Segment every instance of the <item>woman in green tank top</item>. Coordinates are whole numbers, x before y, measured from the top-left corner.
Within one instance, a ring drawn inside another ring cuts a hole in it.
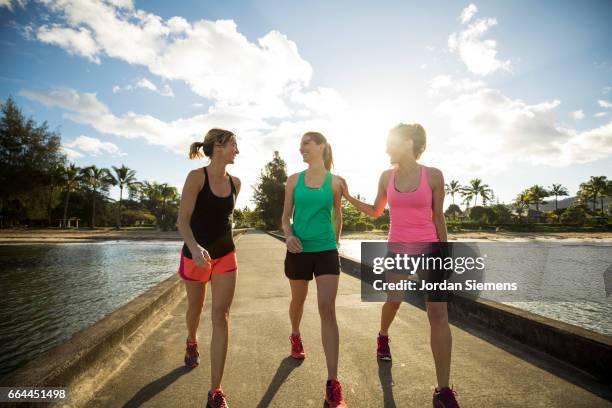
[[[314,277],[317,285],[319,314],[321,318],[321,333],[328,371],[325,399],[329,407],[346,407],[337,374],[339,347],[339,337],[335,311],[335,301],[338,287],[340,268],[338,249],[338,243],[342,226],[341,203],[342,192],[339,178],[330,172],[333,161],[331,147],[323,135],[317,132],[307,132],[302,137],[300,149],[303,159],[308,165],[308,169],[289,177],[286,184],[282,224],[286,239],[287,251],[285,261],[285,274],[289,279],[292,297],[289,309],[292,328],[291,341],[291,356],[297,359],[306,358],[299,329],[309,283]]]

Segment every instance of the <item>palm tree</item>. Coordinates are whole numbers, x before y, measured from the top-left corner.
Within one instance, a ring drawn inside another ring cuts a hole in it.
[[[600,200],[602,215],[604,214],[603,203],[603,198],[604,198],[607,186],[607,176],[591,176],[589,183],[592,187],[595,202],[598,195]]]
[[[445,185],[446,195],[451,195],[453,203],[454,205],[455,203],[454,194],[459,194],[461,191],[461,186],[458,180],[451,180],[450,182]]]
[[[129,190],[132,184],[136,183],[135,170],[130,169],[123,164],[120,168],[113,166],[112,167],[115,173],[115,175],[110,174],[114,185],[119,185],[120,191],[119,203],[118,208],[117,215],[116,228],[120,229],[121,225],[121,217],[122,195],[124,187],[128,187]]]
[[[529,205],[530,201],[529,196],[526,190],[518,194],[513,204],[514,207],[519,217],[519,221],[521,218],[521,216],[524,210],[529,208]]]
[[[494,199],[494,194],[492,189],[488,188],[488,187],[489,186],[485,185],[481,187],[480,194],[482,201],[482,206],[486,206],[488,202],[492,202]]]
[[[558,210],[558,196],[569,196],[567,189],[560,184],[555,184],[553,183],[549,189],[549,191],[550,195],[555,197],[555,212],[559,211]]]
[[[537,212],[539,209],[539,205],[547,203],[542,199],[551,195],[549,192],[541,186],[535,185],[526,190],[527,195],[529,204],[535,204]]]
[[[90,228],[95,228],[95,213],[96,195],[100,192],[107,192],[109,187],[113,182],[112,175],[111,177],[107,168],[97,168],[94,164],[81,170],[82,179],[84,184],[90,189],[92,196],[92,206],[91,223]]]
[[[486,190],[490,187],[486,184],[483,184],[481,179],[477,178],[469,181],[470,185],[462,188],[462,195],[465,197],[470,196],[475,199],[474,205],[477,206],[477,200],[478,196],[482,194],[483,190]]]
[[[68,167],[63,167],[63,186],[66,193],[65,201],[64,205],[63,220],[67,219],[69,202],[69,198],[72,190],[76,187],[80,179],[80,168],[75,165],[74,163],[70,163]]]

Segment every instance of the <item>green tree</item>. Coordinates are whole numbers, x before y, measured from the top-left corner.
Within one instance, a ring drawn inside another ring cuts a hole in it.
[[[539,204],[546,204],[547,202],[543,200],[543,199],[551,195],[543,186],[535,185],[526,190],[528,204],[533,204],[536,206],[536,210],[539,211]]]
[[[8,212],[17,217],[14,221],[19,221],[19,217],[26,214],[28,206],[33,207],[40,206],[48,217],[50,212],[49,205],[55,196],[57,179],[57,170],[65,161],[65,157],[61,150],[60,138],[58,134],[49,130],[46,121],[39,125],[31,118],[26,119],[10,96],[0,107],[1,114],[0,121],[0,213]],[[20,208],[19,212],[15,212],[10,209]],[[13,202],[10,206],[5,209],[9,202]]]
[[[515,199],[513,203],[513,207],[515,210],[518,216],[520,222],[523,213],[527,210],[528,210],[530,201],[529,200],[529,196],[527,192],[528,191],[524,191],[520,193],[519,193]]]
[[[462,212],[459,206],[455,204],[451,204],[447,209],[444,214],[448,220],[455,220],[459,217],[458,216],[462,214]]]
[[[461,193],[464,198],[468,199],[474,198],[474,205],[477,205],[477,200],[479,195],[483,197],[483,191],[485,195],[490,191],[488,184],[483,184],[481,179],[477,178],[469,181],[469,185],[462,188]]]
[[[68,218],[68,212],[69,200],[71,192],[76,188],[80,180],[80,168],[75,165],[74,163],[70,163],[68,166],[64,166],[62,170],[62,186],[64,190],[65,196],[63,215],[64,219]]]
[[[84,184],[91,194],[92,209],[91,216],[90,228],[95,228],[96,203],[98,194],[103,198],[104,198],[108,192],[110,186],[112,185],[113,180],[107,168],[99,168],[94,165],[81,169],[81,179]]]
[[[553,183],[549,189],[549,191],[550,195],[555,197],[555,212],[558,212],[558,197],[561,196],[568,196],[569,194],[567,189],[560,184],[555,184]]]
[[[574,203],[566,209],[560,217],[561,222],[568,224],[574,224],[579,226],[583,225],[586,219],[586,206],[581,203]]]
[[[446,195],[450,195],[452,199],[452,203],[455,204],[455,194],[460,194],[462,188],[458,180],[451,180],[449,183],[445,184],[445,191]]]
[[[281,221],[284,202],[285,186],[287,180],[286,165],[285,161],[281,158],[278,151],[274,151],[272,160],[266,164],[261,171],[256,184],[254,187],[253,201],[255,205],[255,211],[257,215],[263,222],[265,228],[269,230],[275,230],[280,228]]]
[[[119,169],[115,166],[111,166],[115,174],[111,176],[114,185],[118,185],[120,189],[120,194],[118,206],[116,228],[121,228],[121,216],[123,196],[123,190],[126,186],[128,189],[132,189],[137,181],[135,175],[136,172],[122,164],[122,165]]]

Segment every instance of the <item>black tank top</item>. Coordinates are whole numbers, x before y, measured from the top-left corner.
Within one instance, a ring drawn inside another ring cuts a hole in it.
[[[237,192],[231,176],[228,174],[231,187],[230,195],[226,197],[218,197],[212,193],[209,183],[209,178],[206,167],[204,167],[205,179],[204,186],[198,194],[190,222],[191,229],[197,243],[208,251],[212,259],[219,258],[229,253],[235,249],[232,231],[233,211],[235,204]],[[185,243],[182,250],[184,256],[190,259],[193,256]]]

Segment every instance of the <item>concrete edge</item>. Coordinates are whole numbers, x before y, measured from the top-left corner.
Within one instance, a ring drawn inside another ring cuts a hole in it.
[[[605,384],[609,384],[612,379],[612,337],[532,313],[512,306],[489,300],[455,293],[453,301],[449,303],[449,316],[462,322],[501,334],[512,339],[541,351],[573,366],[585,371]],[[343,272],[361,280],[361,264],[358,260],[340,255]],[[425,304],[422,298],[415,297],[408,300],[408,302],[423,309]],[[274,232],[265,231],[270,235],[284,242],[284,236]]]
[[[98,388],[102,385],[99,381],[90,381],[90,378],[100,379],[97,371],[104,367],[104,372],[113,373],[129,355],[135,343],[141,343],[134,336],[140,328],[150,323],[155,327],[164,320],[158,319],[162,313],[171,311],[184,295],[180,278],[176,273],[157,284],[92,325],[74,334],[71,338],[47,351],[25,365],[0,379],[1,387],[68,387],[70,395],[75,389],[87,388],[84,393],[90,395],[93,387]],[[81,405],[85,398],[77,394],[76,402],[71,395],[69,403]],[[250,229],[233,230],[236,238]],[[40,406],[40,403],[20,403],[19,406]],[[79,383],[84,381],[94,383],[83,387]]]

